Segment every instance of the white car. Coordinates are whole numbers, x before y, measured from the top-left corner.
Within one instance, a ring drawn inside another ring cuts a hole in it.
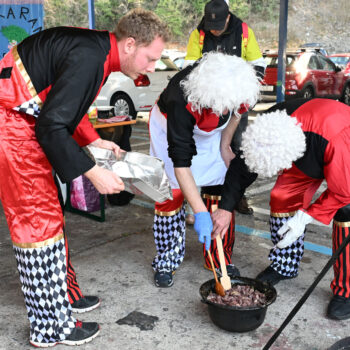
[[[96,102],[97,107],[112,106],[114,107],[114,115],[129,115],[136,119],[137,112],[142,111],[150,111],[156,100],[167,85],[169,80],[179,71],[178,67],[174,64],[170,58],[166,56],[162,56],[162,58],[156,62],[155,72],[142,75],[134,81],[120,72],[115,72],[111,73],[101,90],[95,102]]]

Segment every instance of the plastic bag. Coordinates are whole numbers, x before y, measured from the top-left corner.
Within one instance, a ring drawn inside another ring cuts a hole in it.
[[[77,209],[84,210],[82,211],[92,212],[100,210],[100,194],[93,185],[88,178],[82,175],[71,181],[70,198],[71,206]]]

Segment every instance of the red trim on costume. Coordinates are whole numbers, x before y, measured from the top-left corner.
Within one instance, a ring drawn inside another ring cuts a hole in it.
[[[110,53],[107,58],[107,60],[109,64],[108,74],[109,76],[110,72],[120,71],[121,67],[120,68],[120,63],[119,52],[116,38],[114,34],[113,33],[109,33],[110,39],[111,49]]]
[[[184,197],[181,190],[179,189],[173,189],[172,192],[173,196],[173,200],[168,200],[161,203],[157,202],[155,204],[155,210],[158,211],[166,213],[170,213],[182,207],[184,199]]]
[[[28,89],[27,85],[22,76],[16,65],[11,51],[9,51],[0,62],[0,73],[3,68],[12,68],[11,75],[11,79],[0,79],[0,105],[8,109],[18,106],[27,101],[33,98],[32,97]]]
[[[73,137],[75,140],[79,145],[79,146],[83,147],[91,143],[101,137],[98,134],[89,120],[89,118],[87,114],[86,113],[78,125],[74,132]]]
[[[196,124],[199,129],[204,131],[209,132],[217,128],[219,123],[219,116],[211,111],[213,110],[211,109],[202,109],[201,113],[198,111],[194,111],[193,112],[191,103],[186,104],[186,108],[196,120]]]
[[[52,85],[49,85],[49,86],[40,92],[39,91],[38,95],[41,100],[42,101],[44,102],[45,101],[48,94],[52,87]]]

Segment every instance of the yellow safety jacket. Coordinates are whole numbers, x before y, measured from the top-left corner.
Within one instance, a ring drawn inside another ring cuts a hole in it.
[[[241,56],[244,60],[249,61],[255,61],[263,57],[262,56],[261,52],[253,31],[245,22],[242,22],[242,33],[241,52]],[[187,52],[185,60],[195,61],[202,57],[202,53],[205,36],[205,31],[196,29],[191,33],[188,43],[187,48]]]

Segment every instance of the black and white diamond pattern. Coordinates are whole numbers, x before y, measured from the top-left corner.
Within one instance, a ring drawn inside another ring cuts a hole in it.
[[[153,230],[157,253],[153,261],[152,266],[155,271],[164,271],[171,272],[176,270],[183,261],[185,253],[185,235],[186,231],[185,220],[185,207],[183,206],[179,212],[172,216],[160,216],[155,213]]]
[[[300,263],[304,253],[304,240],[305,233],[290,245],[286,247],[281,249],[275,248],[271,250],[269,256],[269,260],[272,261],[271,267],[280,274],[286,276],[292,277],[297,275]],[[288,220],[288,217],[279,218],[270,216],[270,224],[271,240],[275,246],[282,238],[276,233],[282,225]]]
[[[48,246],[40,248],[24,248],[14,247],[15,255],[26,306],[30,323],[30,335],[31,341],[38,343],[51,343],[63,340],[70,334],[75,327],[75,320],[71,315],[71,307],[68,299],[66,277],[66,252],[64,239]]]
[[[38,104],[36,103],[34,99],[30,100],[25,102],[19,106],[13,108],[14,110],[25,113],[29,115],[31,115],[35,117],[38,117],[40,113],[40,108]]]

